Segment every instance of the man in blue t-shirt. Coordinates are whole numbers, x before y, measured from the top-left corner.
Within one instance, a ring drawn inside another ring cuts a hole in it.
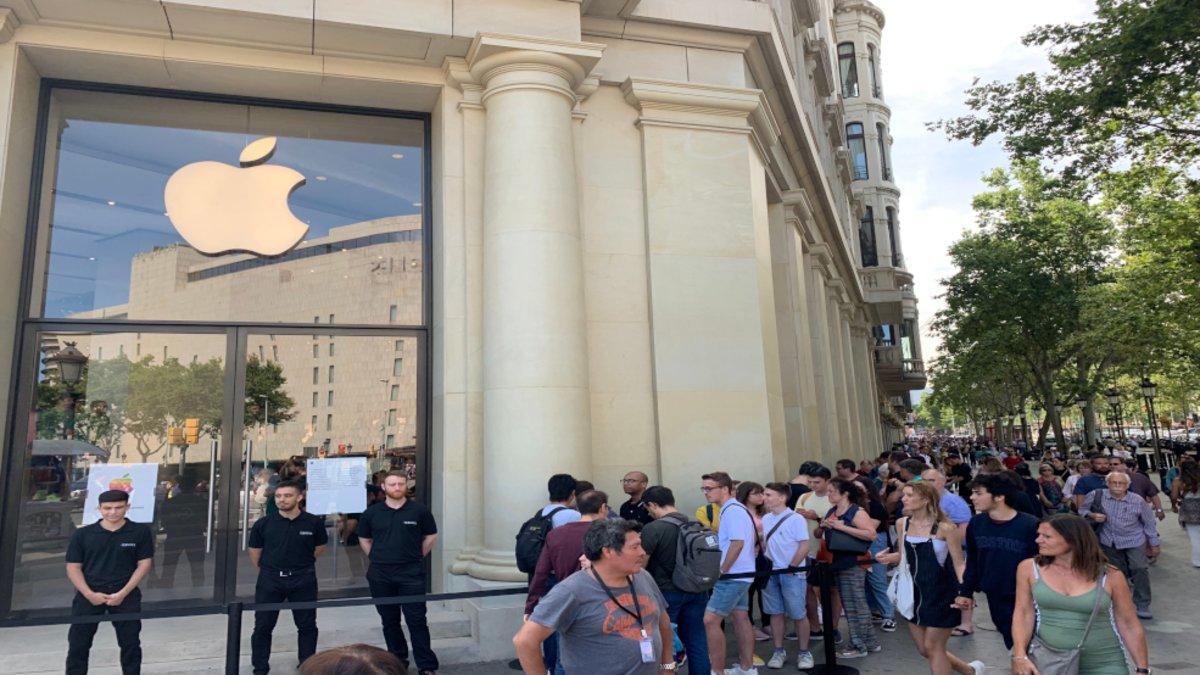
[[[1104,456],[1096,455],[1090,458],[1092,473],[1079,478],[1074,487],[1073,496],[1077,511],[1082,508],[1086,496],[1095,490],[1104,488],[1106,484],[1106,477],[1110,470],[1110,459]]]
[[[1029,514],[1019,512],[1008,503],[1018,492],[1017,486],[1003,476],[996,474],[985,474],[976,478],[972,485],[971,501],[979,513],[968,523],[966,539],[967,556],[965,572],[954,605],[961,610],[970,609],[974,593],[982,592],[987,596],[990,615],[1007,648],[1012,649],[1012,616],[1015,610],[1016,586],[1016,571],[1019,563],[1037,554],[1037,536],[1038,520]]]

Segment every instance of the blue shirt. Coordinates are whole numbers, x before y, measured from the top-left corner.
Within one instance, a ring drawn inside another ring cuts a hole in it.
[[[1106,485],[1104,476],[1093,473],[1082,477],[1076,482],[1073,493],[1075,495],[1087,495],[1093,491],[1099,489],[1104,488]]]
[[[958,595],[970,598],[975,592],[1011,596],[1016,594],[1016,570],[1020,562],[1037,554],[1036,538],[1039,520],[1028,514],[1019,512],[1011,520],[1004,522],[994,521],[988,513],[979,513],[970,520],[966,535],[967,561],[963,579]]]
[[[971,511],[965,500],[961,497],[952,493],[944,491],[940,499],[940,507],[955,525],[969,522],[972,517]]]

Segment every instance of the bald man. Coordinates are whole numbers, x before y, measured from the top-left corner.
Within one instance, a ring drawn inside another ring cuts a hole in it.
[[[638,522],[644,525],[653,521],[653,517],[648,512],[642,498],[648,486],[648,477],[644,472],[632,471],[625,475],[622,481],[622,487],[625,494],[629,495],[629,499],[621,505],[619,510],[621,518]]]

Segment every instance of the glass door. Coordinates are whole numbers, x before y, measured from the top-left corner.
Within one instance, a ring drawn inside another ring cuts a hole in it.
[[[222,542],[221,531],[223,434],[231,433],[226,412],[227,338],[225,331],[187,332],[29,329],[26,342],[35,346],[35,354],[23,364],[20,405],[27,413],[12,449],[10,486],[18,486],[6,504],[17,520],[12,575],[9,610],[60,612],[70,607],[73,591],[63,574],[66,544],[76,529],[98,521],[97,496],[114,488],[130,493],[129,519],[149,525],[155,536],[155,563],[149,579],[141,585],[146,603],[183,604],[220,600],[225,575],[219,564]]]
[[[237,596],[253,597],[256,574],[246,553],[249,531],[257,520],[274,511],[273,488],[283,479],[307,480],[310,467],[322,472],[336,465],[338,472],[355,471],[348,480],[361,484],[363,504],[369,505],[382,496],[377,486],[384,472],[396,469],[408,472],[415,497],[425,498],[427,476],[422,425],[423,403],[420,396],[419,339],[413,334],[367,329],[357,331],[327,327],[269,333],[264,329],[240,330],[237,349],[240,358],[237,396],[241,409],[238,445],[241,454],[236,539]],[[325,555],[318,560],[317,571],[322,597],[365,594],[365,561],[355,534],[359,512],[328,503],[316,504],[308,501],[304,509],[325,516],[329,542]]]

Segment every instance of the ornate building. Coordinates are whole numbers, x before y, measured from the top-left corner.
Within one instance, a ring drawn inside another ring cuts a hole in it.
[[[160,433],[126,402],[131,383],[101,386],[98,363],[145,349],[150,367],[210,360],[222,423],[215,424],[203,484],[246,479],[241,446],[255,431],[248,360],[288,363],[286,388],[295,417],[275,425],[268,440],[308,454],[339,432],[353,445],[410,445],[442,533],[432,557],[432,589],[465,590],[524,580],[514,565],[513,536],[524,519],[543,503],[549,474],[568,471],[616,494],[619,479],[627,470],[675,488],[683,507],[696,507],[700,474],[722,468],[740,479],[784,480],[806,459],[872,458],[901,436],[910,391],[924,386],[913,277],[903,266],[898,191],[888,155],[890,111],[884,102],[882,15],[866,0],[0,0],[0,365],[7,503],[19,510],[0,533],[0,611],[15,609],[13,579],[29,588],[22,610],[41,595],[37,563],[61,568],[53,537],[26,524],[79,466],[67,442],[92,438],[96,416],[125,414],[124,429]],[[275,239],[270,221],[213,222],[230,251],[210,258],[188,247],[193,233],[162,199],[167,179],[201,159],[244,172],[228,183],[235,202],[209,208],[239,221],[264,159],[232,161],[258,137],[279,137],[279,150],[268,162],[298,171],[306,179],[284,198],[312,232],[280,259],[251,254],[250,231]],[[520,616],[519,602],[493,599],[447,606],[456,639],[447,662],[502,658]],[[217,533],[202,589],[147,593],[147,603],[193,599],[228,602],[244,594],[236,507],[210,513]],[[90,360],[88,380],[52,390],[64,371],[45,366],[56,345],[74,340]],[[187,401],[157,413],[164,433],[194,412]],[[403,281],[370,266],[377,256],[403,260]],[[345,589],[363,586],[346,565],[332,567]],[[405,370],[393,370],[393,353],[403,339]],[[119,458],[128,435],[109,435]],[[347,250],[304,253],[353,240]]]

